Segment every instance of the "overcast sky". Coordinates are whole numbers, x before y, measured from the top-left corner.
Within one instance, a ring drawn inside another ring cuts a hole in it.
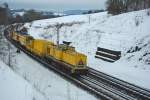
[[[105,8],[105,4],[106,0],[0,0],[2,2],[7,2],[9,5],[9,7],[14,9],[21,8],[32,9],[30,8],[34,9],[47,10],[58,10],[56,11],[60,10],[59,11],[67,10],[82,9],[100,9]]]

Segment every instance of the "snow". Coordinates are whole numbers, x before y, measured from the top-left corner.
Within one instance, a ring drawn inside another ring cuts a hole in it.
[[[21,52],[22,53],[18,54],[15,55],[13,60],[17,60],[12,62],[16,62],[17,63],[13,63],[13,70],[21,76],[25,78],[32,86],[46,98],[46,100],[86,100],[96,100],[98,99],[83,90],[75,86],[70,82],[64,79],[60,76],[49,70],[42,65],[35,61],[31,58],[30,58],[25,54]]]
[[[69,26],[67,25],[63,26],[60,30],[60,42],[64,41],[71,41],[72,45],[76,47],[77,51],[81,52],[87,55],[88,57],[88,66],[106,73],[121,79],[140,86],[146,88],[150,89],[150,79],[146,77],[150,75],[150,65],[148,64],[150,61],[150,54],[149,56],[150,48],[150,34],[149,30],[150,22],[150,16],[147,16],[147,10],[142,10],[140,11],[131,12],[123,14],[122,14],[115,16],[110,15],[105,12],[94,14],[85,15],[81,15],[67,16],[58,18],[35,21],[34,21],[25,25],[28,29],[29,34],[36,38],[40,38],[45,39],[52,41],[56,43],[56,28],[54,27],[49,27],[51,26],[55,26],[58,22],[59,24],[63,23],[66,24],[71,23],[74,24]],[[114,50],[119,51],[121,51],[122,55],[121,59],[113,63],[106,62],[99,59],[94,58],[97,47],[100,47]],[[131,50],[136,48],[137,45],[141,49],[138,51],[127,53],[127,51]]]
[[[65,16],[67,14],[61,13],[54,13],[54,15],[59,16]]]
[[[22,16],[26,13],[24,12],[16,12],[12,15],[17,16],[18,15]]]
[[[0,62],[0,96],[1,100],[46,100],[43,96],[36,91],[35,90],[30,84],[21,77],[19,76],[15,73],[6,65],[1,61]]]

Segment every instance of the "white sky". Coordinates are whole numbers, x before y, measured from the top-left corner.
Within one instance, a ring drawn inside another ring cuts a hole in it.
[[[10,8],[24,8],[29,9],[33,8],[34,9],[49,10],[64,10],[79,9],[98,9],[105,8],[105,4],[106,0],[0,0],[0,2],[7,2],[9,4]]]

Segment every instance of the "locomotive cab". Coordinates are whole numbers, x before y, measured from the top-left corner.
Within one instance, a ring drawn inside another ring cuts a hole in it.
[[[63,41],[63,44],[60,44],[58,48],[62,50],[63,51],[75,51],[75,47],[69,45],[72,43],[70,42]]]

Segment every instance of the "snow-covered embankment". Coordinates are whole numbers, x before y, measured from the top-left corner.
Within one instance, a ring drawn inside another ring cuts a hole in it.
[[[58,23],[66,23],[67,25],[63,26],[60,31],[60,41],[71,41],[73,46],[75,46],[78,51],[83,53],[87,55],[88,57],[88,64],[89,66],[106,73],[138,85],[150,89],[150,79],[146,77],[150,75],[150,69],[149,65],[150,57],[150,34],[149,30],[150,22],[150,16],[147,15],[147,10],[141,10],[143,11],[139,11],[131,12],[115,16],[108,15],[107,12],[100,13],[96,14],[86,15],[79,15],[62,17],[58,18],[50,19],[35,21],[31,24],[31,27],[29,27],[29,24],[24,25],[29,28],[29,32],[33,37],[38,38],[46,39],[51,41],[56,42],[56,31],[55,27],[50,27],[55,25]],[[95,52],[98,46],[109,49],[120,51],[122,52],[122,56],[120,60],[116,61],[115,63],[111,63],[105,62],[99,59],[95,59],[94,56],[95,56]],[[72,23],[69,27],[68,23]],[[141,48],[139,49],[136,48]]]

